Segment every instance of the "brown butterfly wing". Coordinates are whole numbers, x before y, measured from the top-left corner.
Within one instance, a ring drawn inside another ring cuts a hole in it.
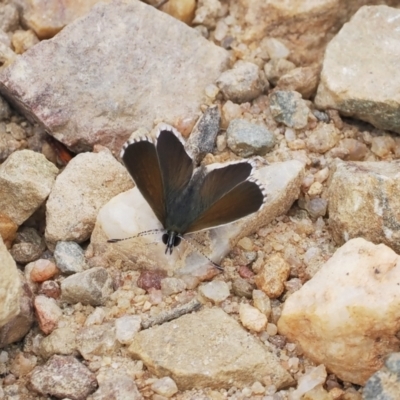
[[[193,170],[193,161],[186,152],[182,143],[172,131],[167,129],[162,129],[159,134],[157,141],[157,153],[160,165],[161,172],[164,190],[164,195],[166,211],[167,215],[171,216],[179,198],[182,194],[192,178]],[[165,228],[170,229],[166,225]]]
[[[198,196],[193,199],[193,213],[197,215],[186,229],[186,233],[193,232],[229,223],[244,217],[260,209],[264,201],[264,194],[258,183],[247,180],[251,173],[252,167],[250,163],[245,162],[226,165],[228,166],[216,169],[207,174],[199,190]]]
[[[164,226],[165,222],[166,212],[164,204],[164,194],[162,178],[159,162],[155,145],[150,139],[146,138],[141,140],[127,142],[122,151],[121,157],[129,173],[133,179],[137,187],[145,199],[152,209],[158,219]]]

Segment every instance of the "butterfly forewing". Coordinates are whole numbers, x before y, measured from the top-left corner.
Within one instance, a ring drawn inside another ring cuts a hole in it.
[[[201,211],[191,224],[186,228],[186,232],[193,232],[229,223],[244,217],[260,209],[264,201],[264,193],[257,182],[246,180],[238,180],[246,174],[232,167],[236,165],[244,167],[243,163],[229,165],[226,167],[212,171],[206,176],[204,183],[200,190],[199,196],[197,201],[202,205],[197,206]],[[217,190],[222,195],[218,198],[214,197],[214,202],[209,201],[207,194],[210,186],[215,186],[215,182],[211,184],[209,181],[217,180],[228,171],[221,171],[218,173],[213,174],[211,173],[226,169],[237,172],[237,176],[236,180],[230,182],[231,189],[224,192]],[[251,166],[249,163],[250,171],[251,173]]]
[[[182,143],[175,135],[172,131],[165,129],[160,131],[157,141],[157,153],[158,155],[164,189],[164,195],[167,215],[171,213],[171,208],[176,207],[177,200],[189,183],[193,173],[193,164],[192,160],[186,152]],[[169,228],[167,225],[165,228]]]
[[[128,142],[124,147],[122,154],[122,159],[129,173],[132,177],[137,187],[154,212],[156,216],[163,225],[165,225],[165,218],[166,212],[164,204],[164,193],[161,172],[155,144],[146,139],[130,142]]]

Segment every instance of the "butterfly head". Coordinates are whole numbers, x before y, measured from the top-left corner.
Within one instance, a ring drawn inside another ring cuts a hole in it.
[[[181,243],[181,236],[175,232],[171,231],[167,231],[169,232],[164,233],[162,237],[163,242],[166,246],[165,255],[169,250],[169,254],[172,254],[173,248],[177,246]]]

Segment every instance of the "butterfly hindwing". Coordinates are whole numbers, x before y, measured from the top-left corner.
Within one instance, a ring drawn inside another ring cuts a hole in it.
[[[145,138],[140,140],[130,141],[125,144],[121,153],[121,157],[129,173],[133,179],[138,189],[150,206],[160,222],[164,225],[165,223],[166,212],[164,202],[164,194],[162,178],[159,162],[155,145],[151,139]]]
[[[247,179],[250,177],[253,166],[246,161],[227,165],[221,168],[217,168],[211,171],[205,176],[197,195],[193,200],[192,206],[195,211],[196,216],[185,229],[185,232],[193,232],[214,227],[232,222],[248,215],[260,209],[264,201],[264,194],[259,184]]]

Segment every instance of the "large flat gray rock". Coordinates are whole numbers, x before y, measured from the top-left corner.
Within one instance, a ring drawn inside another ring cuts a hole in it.
[[[278,357],[268,351],[260,341],[243,329],[238,322],[219,308],[205,309],[197,313],[186,315],[168,323],[138,332],[129,348],[130,353],[144,362],[151,372],[159,376],[170,376],[176,383],[180,390],[188,390],[194,388],[229,388],[233,386],[240,387],[259,381],[269,385],[274,385],[279,389],[292,383],[292,376],[280,365]]]
[[[12,65],[0,73],[0,92],[26,115],[38,121],[55,137],[76,152],[89,150],[97,143],[105,145],[115,151],[119,151],[123,143],[135,129],[140,127],[151,128],[155,121],[163,121],[189,131],[199,114],[205,87],[216,80],[220,74],[227,66],[229,58],[228,52],[208,41],[193,29],[157,9],[135,0],[122,0],[107,4],[99,3],[86,15],[67,26],[51,40],[43,41],[18,58]]]

